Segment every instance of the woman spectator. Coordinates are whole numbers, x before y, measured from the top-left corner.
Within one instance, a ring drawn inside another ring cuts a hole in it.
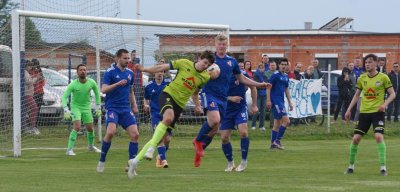
[[[28,61],[27,60],[25,67],[24,76],[25,80],[24,87],[25,92],[24,93],[24,100],[23,102],[26,115],[23,115],[23,117],[29,116],[28,117],[27,121],[30,123],[26,123],[30,126],[25,130],[28,134],[29,133],[37,135],[41,133],[39,131],[36,127],[36,124],[38,109],[37,105],[33,97],[34,95],[34,84],[43,78],[39,77],[31,77],[30,73],[33,69],[32,62]]]
[[[343,106],[344,104],[343,109],[346,109],[347,109],[351,101],[352,97],[351,93],[353,85],[349,75],[350,73],[350,69],[346,67],[345,66],[342,70],[342,75],[338,78],[337,83],[337,84],[339,91],[339,95],[335,111],[334,116],[334,123],[336,122],[339,113],[342,108],[342,104]],[[343,110],[342,113],[342,119],[344,123],[345,121],[344,113],[345,111]]]
[[[248,75],[252,80],[254,77],[253,73],[251,69],[251,61],[245,61],[245,70]]]
[[[33,97],[36,103],[38,108],[38,112],[40,112],[41,107],[44,103],[43,101],[44,91],[45,81],[40,65],[39,61],[36,59],[32,59],[32,69],[30,73],[31,77],[33,78],[37,78],[41,79],[39,80],[35,83],[34,84],[34,95]],[[37,122],[36,127],[38,127],[38,123]],[[40,113],[37,113],[37,117],[39,114]]]

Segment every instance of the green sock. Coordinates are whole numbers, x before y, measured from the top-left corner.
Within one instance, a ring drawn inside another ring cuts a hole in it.
[[[381,141],[383,142],[377,144],[377,146],[379,157],[379,162],[381,166],[387,165],[386,164],[386,146],[384,141]]]
[[[73,130],[70,132],[70,134],[68,142],[68,149],[73,149],[74,147],[75,141],[77,137],[77,133],[78,135],[77,131]]]
[[[140,161],[142,160],[146,152],[149,147],[156,147],[157,145],[161,140],[165,134],[168,127],[169,126],[167,126],[161,122],[157,125],[157,126],[153,135],[150,141],[148,141],[140,151],[136,157],[137,160]]]
[[[88,130],[87,135],[88,145],[91,146],[93,146],[95,134],[94,131],[90,132]]]
[[[358,148],[358,145],[352,144],[352,142],[350,146],[350,150],[349,163],[352,165],[354,165],[357,152]]]

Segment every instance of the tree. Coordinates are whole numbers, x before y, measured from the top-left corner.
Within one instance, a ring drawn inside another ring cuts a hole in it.
[[[0,44],[6,45],[11,47],[12,41],[11,21],[11,17],[10,12],[15,9],[19,7],[18,3],[11,2],[10,0],[0,0]],[[25,22],[25,44],[28,45],[33,45],[37,43],[41,43],[43,42],[40,31],[37,28],[34,22],[28,17],[26,17]]]

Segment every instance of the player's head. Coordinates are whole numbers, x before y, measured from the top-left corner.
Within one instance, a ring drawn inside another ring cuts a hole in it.
[[[116,53],[116,61],[117,65],[119,65],[124,68],[128,65],[127,64],[129,61],[130,60],[129,53],[126,49],[119,49]]]
[[[376,71],[377,63],[378,61],[378,57],[374,54],[369,54],[364,57],[364,67],[367,72],[372,72]]]
[[[288,67],[289,63],[287,58],[282,58],[279,64],[279,68],[280,72],[286,72],[286,70]]]
[[[200,54],[200,55],[197,62],[195,64],[195,69],[199,72],[201,72],[208,68],[209,66],[213,64],[215,60],[214,53],[208,50],[204,51]]]
[[[165,72],[166,71],[163,71],[155,73],[155,79],[158,80],[163,80],[163,79]],[[159,60],[158,64],[155,65],[161,65],[165,64],[165,60],[163,58]]]
[[[226,53],[228,45],[228,38],[224,35],[220,34],[215,37],[215,45],[217,54],[222,55]]]
[[[76,68],[76,70],[77,74],[80,79],[85,79],[87,75],[87,69],[85,64],[79,64]]]
[[[131,58],[132,60],[136,58],[136,50],[132,50],[131,53]]]

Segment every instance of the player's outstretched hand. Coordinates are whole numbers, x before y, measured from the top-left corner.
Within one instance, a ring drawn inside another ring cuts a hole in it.
[[[135,64],[135,69],[141,72],[145,71],[144,70],[144,68],[141,64],[137,64],[136,66]]]
[[[346,110],[345,116],[345,120],[348,121],[350,120],[351,112],[347,111]]]
[[[271,89],[272,88],[272,84],[268,83],[266,83],[265,88],[267,89]]]
[[[271,101],[267,101],[266,106],[268,110],[270,110],[272,105]]]
[[[97,105],[94,113],[95,118],[99,118],[101,115],[102,114],[101,107],[100,105]]]
[[[382,105],[381,104],[378,108],[378,111],[381,112],[385,112],[385,110],[386,106]]]
[[[258,105],[253,105],[252,108],[251,113],[252,115],[256,114],[259,110],[257,106]]]
[[[293,111],[293,105],[290,101],[289,104],[289,111]]]

